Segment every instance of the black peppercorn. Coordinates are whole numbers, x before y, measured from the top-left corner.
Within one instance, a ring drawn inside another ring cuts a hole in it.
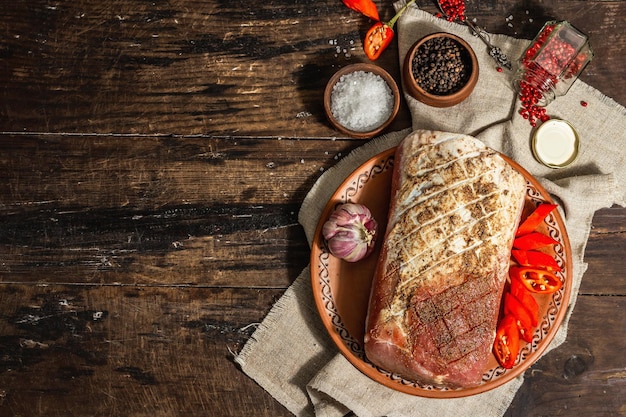
[[[428,93],[436,95],[450,95],[460,90],[468,82],[471,72],[471,59],[467,50],[456,40],[445,37],[436,37],[428,40],[418,47],[412,62],[412,74],[417,84]]]

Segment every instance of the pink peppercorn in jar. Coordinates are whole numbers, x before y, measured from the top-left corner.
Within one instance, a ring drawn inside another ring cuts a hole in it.
[[[546,23],[519,60],[519,67],[514,78],[514,86],[518,92],[522,103],[520,114],[535,126],[538,120],[545,121],[549,119],[543,106],[548,104],[557,97],[565,94],[585,67],[593,57],[593,52],[588,41],[588,37],[579,31],[566,21],[559,22],[551,21]]]

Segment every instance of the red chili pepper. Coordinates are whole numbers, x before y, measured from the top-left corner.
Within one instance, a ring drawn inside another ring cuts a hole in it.
[[[517,263],[522,266],[527,266],[535,268],[541,268],[546,269],[552,272],[558,272],[563,270],[552,256],[545,253],[533,250],[528,250],[512,249],[511,254]]]
[[[537,327],[538,323],[539,308],[535,299],[530,292],[524,285],[520,280],[515,279],[511,280],[510,287],[510,292],[516,299],[520,301],[523,306],[528,312],[530,316],[532,325]]]
[[[364,49],[367,57],[372,61],[378,59],[381,53],[384,51],[394,38],[394,30],[386,24],[381,22],[377,22],[369,29],[365,37],[364,44]]]
[[[378,21],[380,20],[379,15],[376,4],[371,0],[342,0],[344,4],[351,9],[356,11],[374,20]]]
[[[494,343],[494,355],[501,366],[508,369],[512,368],[516,360],[519,350],[519,331],[517,327],[516,320],[513,315],[508,314],[501,320],[497,328],[496,337]]]
[[[516,236],[520,236],[532,232],[542,223],[549,213],[553,211],[557,206],[556,204],[542,203],[521,223],[516,232]]]
[[[384,23],[379,21],[374,24],[367,32],[364,41],[364,50],[367,57],[373,61],[379,58],[381,54],[389,45],[393,39],[395,34],[393,30],[393,27],[398,19],[410,4],[414,3],[415,0],[411,0],[397,12],[395,16],[388,22]]]
[[[504,295],[504,311],[505,315],[509,314],[515,317],[517,326],[522,339],[528,342],[532,342],[532,336],[534,328],[531,315],[518,299],[508,292]]]
[[[551,245],[559,244],[559,242],[552,238],[542,233],[537,232],[533,232],[528,234],[515,238],[513,245],[514,248],[524,250],[532,250]]]
[[[546,270],[527,267],[518,267],[512,266],[509,270],[509,274],[512,280],[520,280],[528,290],[534,293],[547,294],[553,293],[559,290],[562,286],[562,281],[554,274]]]

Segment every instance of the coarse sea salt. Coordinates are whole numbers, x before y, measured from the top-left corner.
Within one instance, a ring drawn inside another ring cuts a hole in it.
[[[394,97],[391,89],[383,78],[371,72],[360,71],[355,72],[341,76],[333,88],[330,99],[331,103],[331,111],[334,117],[341,125],[350,130],[358,132],[366,132],[381,126],[392,115],[394,104]]]

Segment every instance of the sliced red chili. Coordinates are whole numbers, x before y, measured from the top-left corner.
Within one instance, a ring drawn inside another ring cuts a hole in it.
[[[532,342],[532,336],[534,328],[530,314],[528,311],[517,298],[512,295],[511,293],[507,292],[504,298],[504,314],[509,314],[514,316],[516,320],[516,324],[522,339],[528,342]]]
[[[539,232],[534,232],[515,238],[513,243],[513,247],[517,249],[528,250],[532,250],[551,245],[559,244],[560,243],[551,237]]]
[[[554,258],[554,257],[545,253],[534,250],[528,250],[514,249],[510,252],[517,263],[522,266],[527,266],[535,268],[541,268],[546,269],[552,272],[558,272],[562,270]]]
[[[369,29],[365,37],[364,44],[364,49],[367,57],[372,61],[378,59],[382,52],[384,51],[394,38],[394,32],[392,28],[385,23],[377,22]]]
[[[351,9],[356,11],[374,20],[378,21],[380,20],[379,15],[376,4],[371,0],[342,0],[344,4]]]
[[[544,220],[557,206],[556,204],[542,203],[521,223],[516,232],[516,236],[521,236],[532,232],[536,230],[537,228]]]
[[[513,266],[509,268],[509,273],[512,280],[516,279],[521,281],[528,290],[534,293],[547,294],[553,293],[559,290],[562,286],[562,281],[554,274],[549,271],[545,270],[528,267],[519,267]]]
[[[501,320],[497,327],[496,336],[494,343],[494,354],[499,364],[505,368],[509,369],[512,368],[515,363],[519,350],[519,331],[517,327],[516,320],[513,315],[508,314]]]
[[[516,299],[520,301],[522,305],[526,308],[530,316],[532,324],[535,328],[538,324],[539,307],[535,299],[530,292],[524,285],[520,280],[516,279],[512,279],[510,285],[510,292]]]

